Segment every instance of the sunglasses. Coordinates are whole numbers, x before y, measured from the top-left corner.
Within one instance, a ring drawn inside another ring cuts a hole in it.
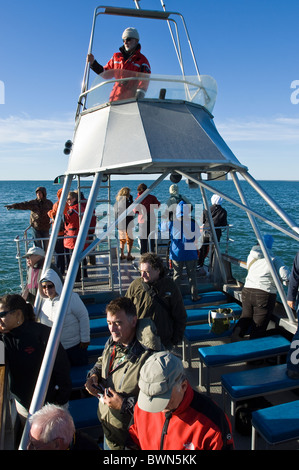
[[[42,288],[45,289],[50,289],[54,288],[54,284],[42,284]]]
[[[126,42],[128,42],[134,39],[135,38],[127,38],[123,39],[124,44]]]
[[[3,318],[10,313],[14,312],[15,310],[14,308],[13,310],[0,312],[0,318]]]

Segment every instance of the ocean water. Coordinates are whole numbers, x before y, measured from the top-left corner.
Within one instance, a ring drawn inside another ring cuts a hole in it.
[[[54,203],[57,199],[56,194],[61,185],[54,185],[52,181],[0,181],[0,220],[1,224],[0,239],[0,295],[7,293],[20,293],[20,285],[19,269],[16,257],[16,237],[23,238],[24,231],[29,225],[29,219],[30,211],[8,210],[3,206],[13,203],[35,199],[35,189],[39,186],[46,186],[48,197]],[[246,213],[224,199],[223,205],[228,213],[228,220],[231,225],[230,234],[229,254],[245,261],[250,250],[256,240]],[[299,226],[299,182],[281,181],[263,181],[259,182],[262,187],[293,220]],[[294,257],[299,248],[299,244],[296,240],[291,239],[281,232],[278,232],[267,224],[257,219],[260,228],[263,233],[271,233],[274,237],[273,252],[282,258],[286,265],[291,268]],[[256,212],[271,219],[283,228],[290,229],[280,218],[243,179],[240,184],[248,201]],[[124,186],[130,187],[133,197],[137,197],[137,187],[140,182],[144,182],[149,186],[153,181],[140,180],[123,181],[119,180],[112,181],[111,188],[111,203],[114,204],[116,195],[119,189]],[[218,189],[239,202],[240,201],[232,180],[209,183],[210,185]],[[200,189],[190,189],[184,180],[179,183],[180,192],[191,200],[193,204],[202,204]],[[169,196],[170,181],[164,181],[151,192],[164,204]],[[245,271],[235,267],[234,274],[243,280]],[[207,191],[208,201],[213,192]],[[221,246],[224,250],[224,236],[221,241]],[[87,197],[89,189],[82,189]],[[25,262],[23,262],[24,271],[25,273]],[[29,238],[32,233],[29,229]],[[102,197],[107,197],[103,192]]]

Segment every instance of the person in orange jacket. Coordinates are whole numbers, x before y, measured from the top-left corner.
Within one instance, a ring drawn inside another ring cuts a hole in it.
[[[65,272],[65,258],[64,254],[65,252],[63,239],[64,235],[64,220],[62,220],[58,234],[58,236],[55,247],[55,251],[57,255],[56,258],[56,264],[58,269],[63,276]],[[59,204],[62,191],[61,187],[57,192],[57,196],[58,200],[54,203],[52,209],[48,211],[48,215],[53,225],[55,219]],[[64,217],[67,212],[68,206],[66,203],[63,213]]]
[[[130,27],[125,29],[122,35],[123,45],[119,50],[120,52],[114,53],[112,57],[105,66],[100,65],[95,59],[93,54],[88,54],[87,60],[90,64],[91,69],[97,74],[101,74],[107,71],[116,70],[118,71],[113,73],[114,78],[123,79],[138,76],[137,74],[150,74],[151,70],[150,65],[147,59],[141,52],[141,46],[139,42],[139,32],[134,28]],[[135,97],[136,99],[143,98],[147,90],[149,84],[149,80],[143,80],[125,80],[115,83],[115,84],[110,95],[110,101],[116,101]],[[132,72],[132,74],[124,72],[121,70],[126,70]],[[111,78],[111,71],[108,78]]]

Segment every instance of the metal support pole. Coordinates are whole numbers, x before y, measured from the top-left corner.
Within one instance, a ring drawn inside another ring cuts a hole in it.
[[[291,232],[283,227],[280,226],[274,222],[255,211],[249,207],[244,205],[227,195],[215,188],[210,187],[206,182],[194,177],[191,173],[190,175],[180,170],[176,169],[175,172],[192,181],[204,188],[208,189],[208,190],[217,194],[225,199],[229,202],[243,210],[248,213],[260,219],[277,230],[283,233],[299,242],[299,238],[298,234]],[[231,174],[235,173],[232,170]]]
[[[29,410],[29,416],[42,407],[45,399],[51,374],[55,361],[65,317],[74,284],[77,271],[81,260],[82,252],[86,239],[101,180],[102,173],[97,173],[92,186],[90,196],[84,214],[83,219],[67,273],[60,298],[60,305],[50,333],[47,345],[39,374]],[[29,423],[27,419],[19,449],[26,449],[28,441],[29,427]]]
[[[247,213],[248,217],[256,236],[259,243],[264,256],[267,262],[272,276],[280,296],[289,320],[295,323],[295,319],[291,310],[287,303],[287,301],[285,293],[280,280],[268,251],[264,243],[264,241],[257,223],[254,218],[251,214]],[[239,181],[235,173],[232,173],[232,178],[234,182],[236,188],[243,204],[247,206],[247,202],[245,197],[242,191],[240,186]]]
[[[267,193],[252,177],[249,173],[240,173],[243,177],[261,196],[285,222],[293,230],[297,233],[299,233],[299,228],[295,221],[292,220],[274,200]]]

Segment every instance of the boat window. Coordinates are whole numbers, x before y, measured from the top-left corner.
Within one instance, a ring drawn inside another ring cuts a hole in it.
[[[213,110],[217,94],[217,86],[216,82],[212,77],[204,75],[200,76],[173,76],[149,74],[145,74],[119,69],[115,69],[106,71],[96,77],[86,95],[86,101],[85,108],[90,109],[110,102],[123,101],[134,101],[139,98],[152,99],[181,100],[190,102],[204,106],[210,113]]]

